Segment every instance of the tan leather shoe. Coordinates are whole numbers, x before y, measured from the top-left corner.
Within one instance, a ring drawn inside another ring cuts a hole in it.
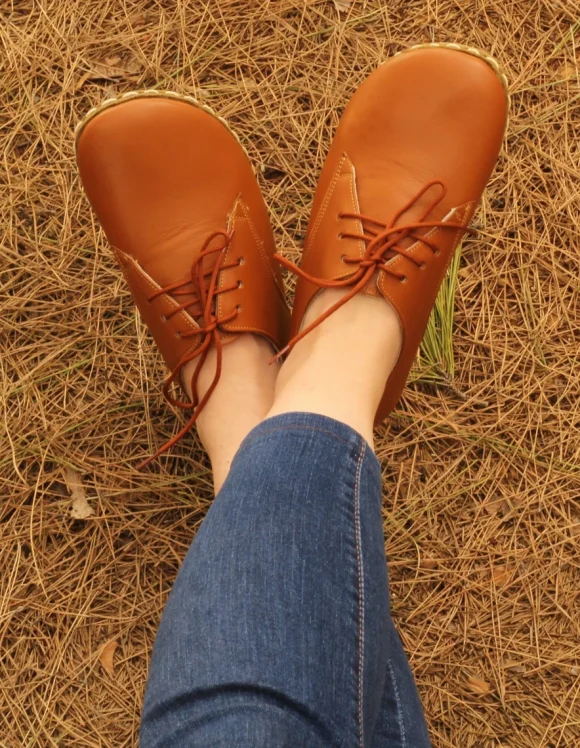
[[[508,101],[506,81],[494,60],[476,50],[450,45],[421,45],[396,56],[374,72],[358,89],[342,116],[317,187],[300,269],[278,256],[281,263],[298,274],[289,348],[358,292],[383,297],[392,304],[400,320],[403,341],[398,361],[389,379],[375,421],[382,421],[398,402],[422,338],[441,283],[454,252],[464,234],[497,159],[506,123]],[[329,287],[350,289],[340,302],[312,324],[302,330],[304,314],[316,293]]]
[[[110,100],[90,112],[77,129],[76,144],[77,161],[84,188],[120,264],[142,316],[172,373],[163,388],[170,403],[193,411],[191,417],[179,434],[153,456],[159,455],[190,429],[221,375],[221,348],[244,332],[264,336],[277,352],[286,342],[289,322],[278,265],[273,261],[274,241],[265,205],[250,164],[241,145],[222,119],[193,99],[166,92],[145,91]],[[196,395],[197,376],[210,348],[215,346],[219,355],[215,381],[203,400]],[[171,382],[179,381],[184,364],[198,357],[199,361],[192,383],[194,402],[186,402],[169,395]]]

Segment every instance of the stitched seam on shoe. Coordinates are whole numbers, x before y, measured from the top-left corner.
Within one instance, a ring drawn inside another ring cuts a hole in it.
[[[267,269],[271,276],[274,283],[278,286],[277,280],[268,257],[264,250],[264,244],[256,230],[250,215],[249,209],[244,202],[240,200],[240,205],[249,226],[251,233],[255,240],[262,258],[265,264]]]
[[[402,708],[399,690],[396,681],[394,671],[390,659],[387,664],[393,687],[397,709],[397,719],[401,741],[401,748],[406,748],[407,744],[404,722],[402,712]]]
[[[264,251],[263,244],[255,228],[250,216],[249,210],[243,201],[240,196],[238,196],[230,213],[231,222],[228,222],[228,230],[232,222],[234,226],[238,221],[246,222],[254,239],[260,255],[279,293],[282,293],[268,257]],[[245,332],[262,333],[269,341],[271,338],[271,332],[263,328],[258,328],[251,326],[235,325],[235,319],[229,324],[232,333],[241,332]],[[223,310],[223,294],[218,297],[217,303],[218,317],[222,316]],[[219,288],[223,288],[224,280],[221,272],[220,274],[219,281]],[[243,215],[236,215],[239,207]]]
[[[398,254],[389,261],[388,262],[388,267],[397,267],[405,258],[405,256],[408,255],[414,256],[414,250],[419,247],[422,242],[418,239],[412,246],[407,249],[405,255]],[[452,210],[447,216],[448,220],[458,219],[463,220],[465,215],[473,205],[473,200]],[[424,235],[424,239],[434,239],[442,232],[444,227],[434,227]],[[465,229],[457,229],[455,236],[460,232],[463,233]]]
[[[465,230],[460,228],[455,231],[454,237],[452,242],[448,260],[443,275],[443,279],[444,279],[458,244]],[[402,320],[401,310],[396,302],[389,293],[384,291],[379,280],[379,288],[384,295],[395,309],[400,320]],[[458,216],[461,221],[472,203],[468,203],[457,209]],[[436,234],[442,231],[442,227],[433,229],[425,235],[425,238],[434,238]],[[402,255],[398,255],[394,260],[402,259]]]
[[[350,188],[352,200],[353,212],[360,214],[360,206],[358,198],[358,193],[355,188],[356,184],[356,171],[353,163],[349,160],[351,167],[351,171]],[[358,248],[359,256],[362,259],[365,253],[366,246],[363,240],[358,240],[357,244]],[[362,222],[359,218],[358,223],[358,227],[361,234],[364,234]]]
[[[326,213],[327,209],[340,175],[345,159],[348,157],[346,153],[343,153],[326,193],[322,204],[314,222],[311,233],[308,238],[308,243],[305,245],[303,253],[303,258],[306,256],[315,238],[321,223]]]
[[[162,289],[146,272],[137,261],[117,248],[113,247],[114,251],[125,256],[143,282],[154,291],[158,291]],[[189,314],[183,310],[178,313],[180,319],[193,331],[199,334],[199,328],[191,318]],[[165,292],[163,296],[175,309],[180,305]],[[127,278],[128,282],[130,286],[130,279]]]
[[[232,209],[228,215],[227,230],[231,231],[232,223],[235,227],[236,218],[237,218],[236,214],[238,206],[241,202],[240,196],[238,195],[235,200]],[[219,319],[223,313],[223,295],[219,295],[217,298],[217,318]],[[218,278],[218,288],[221,289],[224,285],[223,273],[220,271]],[[228,246],[227,254],[229,254],[230,249]]]
[[[360,504],[360,478],[363,458],[366,450],[366,445],[363,441],[356,470],[354,513],[355,542],[357,562],[358,588],[358,621],[359,625],[358,638],[358,671],[357,675],[358,687],[358,706],[359,740],[360,748],[364,746],[363,692],[364,641],[364,571],[361,547]]]

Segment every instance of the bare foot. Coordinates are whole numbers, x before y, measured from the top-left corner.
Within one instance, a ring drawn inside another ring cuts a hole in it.
[[[294,411],[313,412],[344,422],[360,433],[373,446],[373,422],[387,379],[397,360],[402,342],[399,320],[393,308],[383,299],[359,294],[336,311],[295,346],[282,366],[276,384],[275,400],[268,416]],[[316,296],[306,314],[304,327],[313,321],[343,296],[349,290],[327,289]]]
[[[225,480],[233,458],[245,436],[265,418],[273,402],[276,376],[280,367],[276,364],[269,365],[273,352],[271,345],[259,336],[244,334],[223,347],[222,372],[217,387],[197,418],[197,427],[200,438],[211,459],[216,495]],[[198,393],[201,398],[211,384],[214,375],[217,355],[214,348],[210,353],[199,376]],[[190,382],[198,360],[193,360],[184,367],[182,376],[188,394],[191,398]]]

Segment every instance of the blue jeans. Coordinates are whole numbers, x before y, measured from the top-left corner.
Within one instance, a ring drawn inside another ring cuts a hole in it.
[[[411,671],[390,616],[387,573],[381,515],[381,467],[364,438],[344,424],[316,414],[292,413],[268,419],[251,432],[240,447],[228,477],[199,530],[175,582],[161,622],[154,649],[142,717],[140,748],[339,748],[424,748],[430,745],[422,709]]]

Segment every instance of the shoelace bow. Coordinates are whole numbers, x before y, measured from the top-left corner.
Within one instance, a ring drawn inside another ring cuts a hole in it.
[[[165,321],[182,311],[187,311],[199,323],[199,328],[191,331],[175,333],[181,338],[201,337],[199,346],[182,357],[163,385],[163,395],[168,402],[175,407],[193,411],[191,416],[182,429],[151,456],[138,465],[138,469],[142,469],[177,443],[193,426],[217,386],[221,374],[223,345],[218,327],[238,317],[239,307],[220,319],[216,314],[216,300],[219,295],[238,288],[238,283],[222,288],[218,288],[219,274],[223,270],[239,266],[242,262],[241,258],[235,262],[225,263],[225,258],[233,233],[218,229],[206,239],[200,252],[192,264],[190,279],[177,282],[157,291],[148,298],[149,303],[166,293],[174,297],[183,296],[193,296],[193,298],[176,307],[165,316]],[[192,401],[186,402],[172,396],[169,390],[171,386],[180,376],[185,364],[200,357],[191,379]],[[211,348],[214,343],[217,353],[216,370],[211,385],[200,400],[197,392],[199,376]],[[216,254],[216,260],[211,270],[203,271],[204,259]],[[214,247],[210,246],[214,239],[221,236],[224,242]]]
[[[472,234],[477,233],[466,225],[458,222],[426,221],[427,217],[446,195],[447,190],[442,181],[434,180],[425,185],[414,197],[395,214],[387,224],[362,214],[345,212],[339,213],[339,218],[356,219],[360,221],[363,228],[363,234],[342,232],[339,238],[350,238],[365,241],[366,250],[362,258],[349,258],[343,255],[342,259],[343,263],[357,266],[353,273],[342,279],[330,279],[318,278],[311,275],[281,255],[274,255],[278,262],[290,271],[321,288],[342,288],[351,287],[350,291],[313,322],[297,334],[272,360],[277,360],[288,352],[302,339],[362,290],[376,271],[381,270],[403,282],[407,280],[406,276],[390,267],[387,263],[393,256],[400,255],[419,267],[424,267],[424,263],[408,253],[406,248],[397,245],[406,238],[421,242],[428,246],[436,256],[440,252],[435,244],[423,235],[417,235],[417,231],[422,229],[443,228],[461,229]],[[397,226],[397,221],[430,189],[435,186],[441,187],[441,192],[427,207],[417,220],[411,223]]]

